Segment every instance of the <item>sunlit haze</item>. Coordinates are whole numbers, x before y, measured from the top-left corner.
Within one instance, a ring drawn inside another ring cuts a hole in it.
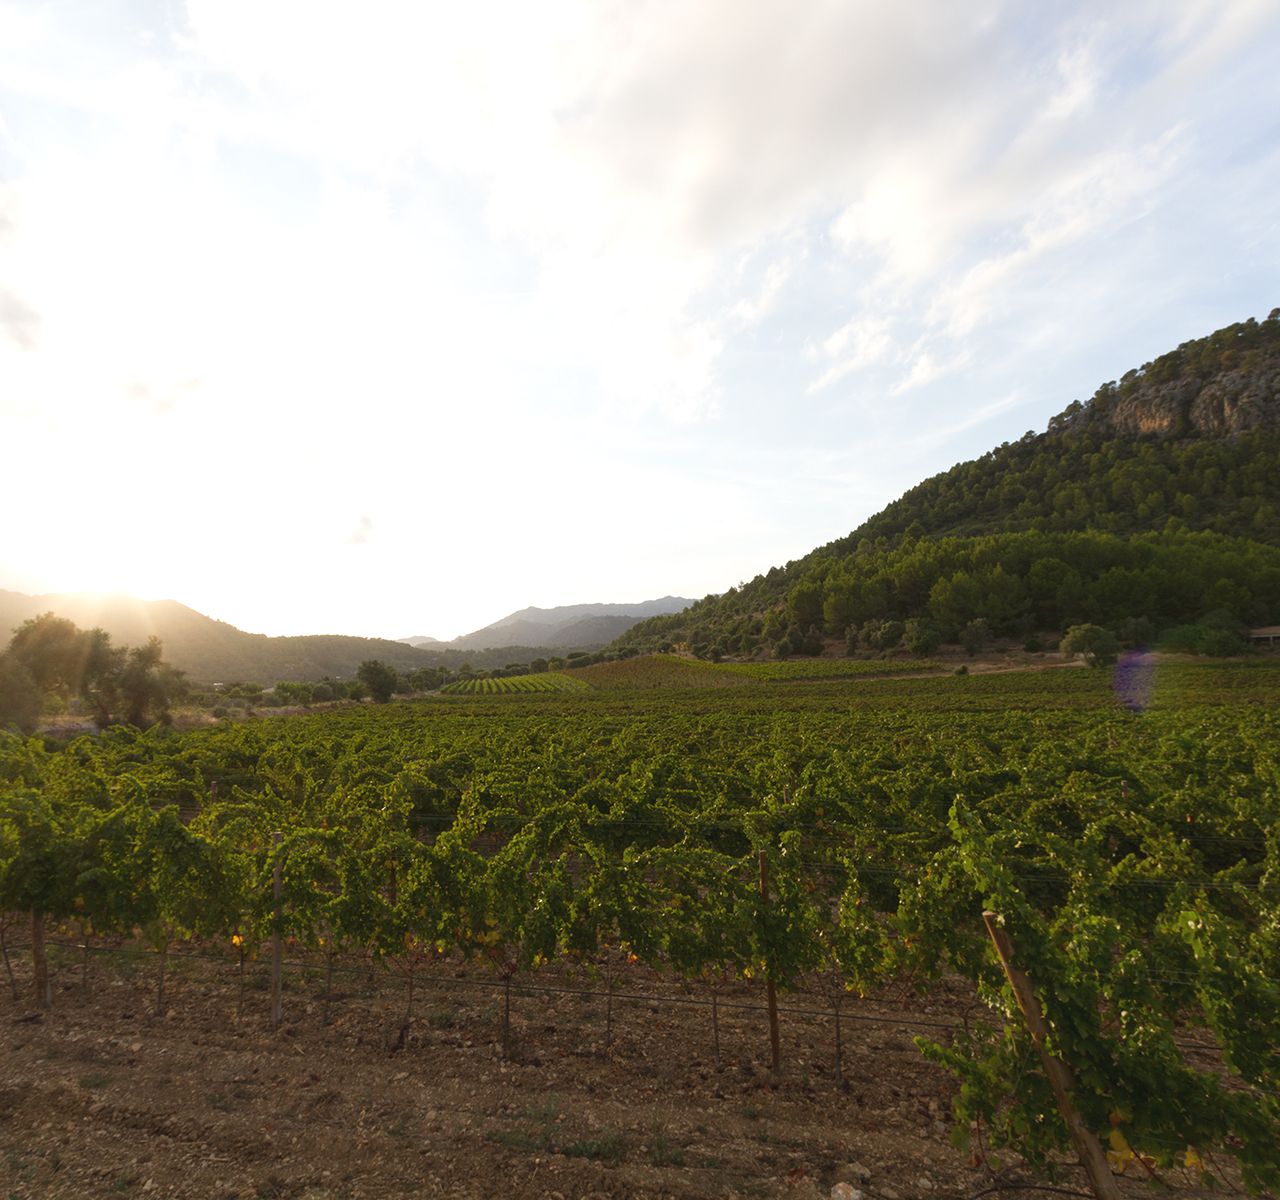
[[[1044,425],[1051,414],[1177,343],[1280,305],[1280,7],[1273,2],[931,3],[332,3],[310,0],[32,2],[0,4],[0,416],[5,442],[0,586],[27,592],[120,590],[178,601],[254,632],[456,636],[520,607],[715,593],[843,534],[921,478]]]

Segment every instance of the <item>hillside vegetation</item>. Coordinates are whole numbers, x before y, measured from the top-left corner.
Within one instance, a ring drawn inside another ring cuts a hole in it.
[[[1191,342],[1100,388],[1088,404],[1073,403],[1039,435],[1032,433],[917,485],[844,538],[675,615],[642,622],[613,644],[622,653],[687,643],[706,656],[782,649],[786,652],[820,647],[819,635],[859,635],[868,621],[929,621],[941,638],[958,637],[969,622],[982,619],[992,634],[1024,634],[1089,621],[1146,636],[1206,617],[1228,627],[1280,620],[1280,308],[1261,323],[1252,319]]]

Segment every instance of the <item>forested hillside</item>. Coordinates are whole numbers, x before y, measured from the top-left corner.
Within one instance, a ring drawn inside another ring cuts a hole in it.
[[[1032,433],[923,482],[843,538],[677,615],[643,622],[614,644],[621,650],[646,650],[683,641],[703,653],[743,653],[765,648],[815,648],[820,634],[844,635],[874,620],[931,621],[940,637],[956,637],[968,622],[981,618],[993,633],[1016,634],[1058,629],[1078,621],[1167,627],[1197,621],[1211,611],[1219,623],[1260,623],[1280,619],[1280,341],[1280,308],[1261,322],[1251,319],[1189,343],[1100,388],[1088,403],[1073,403],[1039,435]]]

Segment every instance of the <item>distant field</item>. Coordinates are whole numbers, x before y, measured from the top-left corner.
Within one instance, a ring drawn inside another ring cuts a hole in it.
[[[670,655],[647,655],[573,670],[572,675],[585,681],[592,687],[601,691],[734,687],[766,682],[850,679],[875,676],[917,674],[943,669],[943,664],[933,660],[877,660],[803,658],[765,662],[717,664]]]
[[[603,691],[733,687],[749,686],[759,681],[714,664],[681,658],[673,655],[646,655],[613,662],[601,663],[572,671],[573,678],[582,680],[593,688]]]
[[[590,686],[572,676],[558,672],[540,673],[493,678],[489,677],[461,680],[441,689],[444,693],[480,695],[525,694],[582,691]]]
[[[918,673],[944,669],[944,664],[934,660],[873,660],[812,658],[796,658],[779,661],[716,664],[715,669],[749,678],[770,681],[853,678],[865,676]]]

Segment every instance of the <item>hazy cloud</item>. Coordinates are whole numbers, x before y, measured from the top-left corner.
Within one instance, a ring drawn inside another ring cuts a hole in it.
[[[363,545],[369,543],[373,537],[374,523],[371,517],[366,514],[359,517],[354,527],[346,539],[346,545]]]
[[[17,295],[5,289],[0,288],[0,326],[11,341],[21,349],[28,350],[34,349],[37,343],[41,321],[40,315]]]
[[[786,256],[771,263],[765,272],[757,293],[753,296],[741,299],[733,306],[732,314],[741,325],[750,327],[759,324],[773,309],[781,292],[794,272],[794,264],[790,256]]]

